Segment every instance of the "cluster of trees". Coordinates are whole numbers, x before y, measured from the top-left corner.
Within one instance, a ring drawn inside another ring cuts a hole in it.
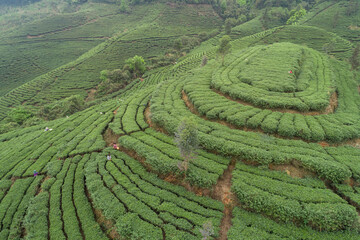
[[[246,4],[245,0],[244,1],[240,1],[240,3],[236,0],[175,0],[175,1],[180,3],[201,4],[211,4],[216,12],[222,17],[224,18],[228,18],[232,17],[237,19],[240,15],[245,14],[248,12],[248,4]]]
[[[217,52],[221,57],[222,61],[222,65],[224,65],[224,58],[226,54],[230,52],[231,46],[231,42],[230,44],[231,39],[228,35],[224,35],[220,40],[220,44],[217,50]]]
[[[306,14],[306,8],[303,7],[303,5],[299,4],[294,9],[290,10],[288,8],[282,7],[266,7],[260,19],[265,30],[275,26],[287,24],[292,24],[296,22],[302,17]]]
[[[53,120],[62,117],[69,116],[79,111],[83,110],[88,106],[85,102],[82,96],[78,95],[74,95],[59,101],[42,106],[39,110],[34,109],[30,109],[26,107],[22,106],[17,107],[12,109],[4,120],[3,124],[0,125],[0,133],[4,133],[17,128],[21,126],[26,127],[36,125],[41,123],[45,120]]]
[[[1,0],[0,3],[0,5],[6,5],[17,6],[21,6],[29,4],[40,1],[41,0]]]
[[[25,127],[32,126],[38,124],[39,124],[44,121],[43,120],[39,118],[36,112],[22,106],[21,106],[14,108],[10,111],[8,113],[6,118],[1,122],[0,127],[0,134],[5,133],[20,127],[21,126]]]
[[[149,68],[153,68],[174,64],[177,60],[179,58],[186,55],[189,51],[199,45],[204,41],[217,35],[220,32],[217,30],[215,30],[209,33],[203,32],[202,32],[197,35],[191,36],[187,36],[185,35],[178,38],[174,40],[173,45],[173,46],[168,49],[165,53],[164,55],[158,56],[151,59],[151,66],[149,66]]]
[[[97,98],[105,95],[119,90],[123,88],[127,85],[134,79],[138,78],[142,76],[146,70],[146,64],[143,57],[135,55],[133,58],[130,58],[125,61],[125,64],[122,69],[108,70],[104,70],[100,72],[100,78],[102,81],[98,86],[96,94]]]
[[[78,95],[74,95],[69,97],[51,104],[44,105],[40,110],[38,114],[38,116],[46,120],[53,120],[62,117],[68,116],[73,114],[86,108],[86,105],[84,100],[82,96]]]
[[[296,7],[299,4],[303,6],[304,8],[308,9],[312,7],[314,5],[320,2],[322,0],[247,0],[247,3],[253,5],[258,9],[260,9],[268,7],[275,7],[292,8]]]
[[[86,103],[83,96],[78,95],[74,95],[59,101],[42,106],[41,108],[37,110],[22,106],[17,107],[12,109],[4,120],[2,124],[0,124],[0,134],[17,128],[21,126],[26,127],[42,123],[45,120],[52,120],[63,117],[69,116],[77,112],[85,109],[91,105],[91,103]],[[100,78],[102,81],[99,85],[96,93],[96,97],[100,97],[119,90],[123,88],[134,79],[142,76],[142,75],[146,70],[146,63],[142,57],[137,55],[132,58],[129,58],[122,69],[106,70],[101,71]]]
[[[358,12],[360,3],[359,2],[358,0],[350,0],[348,6],[346,10],[346,15],[349,16],[356,14]]]

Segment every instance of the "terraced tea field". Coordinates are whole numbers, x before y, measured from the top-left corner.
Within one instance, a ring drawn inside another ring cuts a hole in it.
[[[119,9],[111,5],[106,8],[100,3],[71,14],[65,14],[45,19],[41,21],[26,25],[14,31],[5,32],[1,38],[2,42],[0,49],[4,58],[0,67],[1,74],[0,81],[2,87],[0,91],[1,111],[0,116],[2,120],[7,107],[14,107],[21,104],[33,106],[43,105],[76,94],[86,97],[89,89],[96,87],[100,83],[99,72],[105,69],[118,69],[122,67],[126,59],[135,55],[140,55],[146,58],[162,55],[173,45],[173,41],[181,36],[198,34],[202,32],[210,32],[221,26],[221,21],[208,4],[201,7],[181,6],[173,7],[160,3],[148,5],[141,5],[134,8],[131,14],[118,13]]]
[[[0,239],[144,239],[148,240],[187,239],[203,239],[204,224],[211,222],[212,228],[210,239],[225,240],[250,239],[360,239],[360,97],[356,78],[344,57],[351,53],[350,43],[339,36],[333,57],[323,54],[321,47],[332,34],[314,27],[295,25],[275,28],[232,41],[231,53],[226,54],[223,65],[216,52],[220,35],[203,43],[175,64],[152,70],[145,74],[143,81],[135,80],[124,89],[96,102],[93,106],[69,116],[37,125],[0,134]],[[141,28],[108,40],[82,57],[23,85],[0,99],[0,109],[4,115],[9,106],[16,106],[26,100],[30,104],[40,104],[44,101],[60,99],[68,94],[68,88],[82,89],[93,81],[80,80],[88,73],[83,69],[96,70],[99,59],[108,57],[109,66],[116,66],[115,55],[109,52],[131,45],[135,35],[148,30]],[[197,131],[200,147],[186,172],[179,170],[178,163],[183,160],[173,136],[184,118],[192,118],[197,124]],[[154,32],[154,38],[137,38],[137,42],[151,44],[171,39],[173,35],[163,38],[154,31],[162,28],[155,19],[148,25]],[[293,38],[297,30],[303,30],[304,37]],[[308,33],[314,40],[304,45]],[[204,56],[208,57],[208,64],[200,66]],[[172,14],[158,14],[159,18],[168,17]],[[165,7],[164,12],[176,9]],[[34,177],[34,170],[39,174]]]

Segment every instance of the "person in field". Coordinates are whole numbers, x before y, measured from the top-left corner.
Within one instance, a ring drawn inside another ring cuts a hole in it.
[[[111,161],[111,157],[110,152],[107,156],[107,160],[110,161]]]
[[[116,143],[113,143],[113,147],[115,150],[119,150],[119,148]]]
[[[35,169],[33,173],[34,175],[35,178],[38,174],[38,173]]]

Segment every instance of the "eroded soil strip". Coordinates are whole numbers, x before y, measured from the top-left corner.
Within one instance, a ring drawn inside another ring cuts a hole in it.
[[[332,183],[328,181],[324,181],[325,184],[327,188],[333,191],[334,193],[348,202],[348,204],[356,208],[356,212],[357,210],[359,217],[360,215],[360,205],[357,203],[353,201],[347,196],[346,196],[340,192],[338,190]]]
[[[94,208],[94,204],[89,192],[85,184],[86,180],[84,175],[84,191],[89,203],[90,203],[91,208],[94,215],[95,220],[99,225],[102,230],[106,235],[109,239],[119,239],[120,235],[116,232],[114,224],[111,220],[107,220],[103,214],[101,210],[97,209]],[[111,229],[111,230],[109,234],[109,230]]]
[[[232,171],[234,170],[236,163],[236,158],[232,158],[232,159],[228,167],[224,172],[213,189],[213,193],[212,198],[221,201],[224,205],[224,209],[223,213],[224,215],[221,221],[220,230],[220,235],[218,240],[227,240],[227,233],[231,227],[232,212],[235,205],[235,195],[231,192],[231,188],[232,182],[231,183],[232,175]]]

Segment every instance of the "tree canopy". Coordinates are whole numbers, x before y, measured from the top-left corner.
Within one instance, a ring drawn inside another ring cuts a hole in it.
[[[182,170],[187,171],[188,167],[188,165],[191,159],[194,158],[195,152],[199,145],[198,141],[197,128],[195,120],[192,118],[184,118],[178,127],[178,129],[176,133],[175,134],[175,141],[180,151],[180,153],[184,160],[178,167]]]
[[[140,77],[146,70],[146,64],[143,58],[143,57],[136,55],[132,58],[130,58],[126,60],[126,64],[128,64],[129,68],[135,77]]]
[[[225,55],[229,52],[231,47],[231,42],[230,44],[231,39],[230,36],[226,35],[225,35],[221,38],[219,48],[217,50],[218,54],[222,57],[222,64],[224,63],[224,59]]]

